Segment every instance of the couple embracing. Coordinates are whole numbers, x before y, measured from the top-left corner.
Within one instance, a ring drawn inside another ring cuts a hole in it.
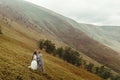
[[[37,67],[40,72],[41,70],[43,74],[44,72],[44,64],[42,58],[42,52],[41,54],[40,50],[35,50],[32,57],[32,61],[30,66],[28,67],[31,68],[33,70],[37,70]]]

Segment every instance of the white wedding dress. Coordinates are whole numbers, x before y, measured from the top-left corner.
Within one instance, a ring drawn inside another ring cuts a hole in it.
[[[33,70],[37,70],[37,56],[35,55],[34,54],[33,59],[30,66],[28,67],[31,68]]]

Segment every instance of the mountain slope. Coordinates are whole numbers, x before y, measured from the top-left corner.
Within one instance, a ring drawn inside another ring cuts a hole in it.
[[[48,54],[43,50],[42,52],[44,57],[45,67],[45,74],[38,73],[37,71],[32,71],[28,69],[29,64],[30,66],[31,58],[32,54],[35,48],[37,48],[37,46],[36,44],[39,39],[40,35],[36,35],[36,33],[34,33],[34,30],[25,27],[20,25],[13,21],[11,22],[7,17],[5,20],[2,18],[0,18],[0,24],[2,27],[3,34],[1,35],[0,36],[0,80],[39,80],[37,79],[44,80],[102,80],[102,79],[93,74],[92,74],[81,68],[76,67],[58,58],[52,56]],[[6,23],[6,20],[9,21],[9,24]],[[34,38],[35,37],[37,38]]]
[[[39,39],[40,38],[35,38],[41,36],[43,37],[41,38],[45,38],[50,39],[54,41],[59,43],[60,42],[63,44],[61,45],[66,45],[66,44],[71,46],[75,48],[85,54],[94,59],[111,68],[112,69],[117,70],[115,71],[120,72],[120,65],[119,54],[115,51],[106,46],[105,46],[97,41],[96,41],[87,35],[81,30],[77,29],[77,28],[79,24],[76,22],[60,15],[53,12],[44,8],[37,6],[27,2],[25,2],[21,0],[11,0],[13,1],[5,0],[1,0],[0,11],[3,17],[7,17],[8,18],[12,21],[14,21],[23,26],[19,28],[23,28],[24,31],[24,28],[31,31],[31,33],[29,33],[33,36],[26,36],[25,37],[23,33],[22,35],[25,39],[30,40],[32,39],[31,43],[33,44],[32,41],[35,41]],[[15,36],[14,34],[14,37],[11,34],[7,34],[12,38],[14,38]],[[18,33],[16,34],[20,34],[21,37],[21,32],[18,31],[16,31],[20,33]],[[24,39],[19,37],[19,39],[23,40],[24,43]],[[27,42],[26,40],[26,44],[30,44]],[[34,33],[37,35],[32,35]],[[15,26],[14,28],[16,28]]]
[[[108,38],[115,41],[113,41],[114,43],[113,43],[115,45],[116,48],[119,48],[118,50],[119,50],[120,53],[120,46],[119,45],[120,45],[120,35],[119,34],[120,34],[120,26],[101,26],[100,28],[103,29],[105,31],[105,35],[108,36]],[[115,42],[116,41],[116,42]]]
[[[86,34],[96,40],[109,47],[117,51],[118,52],[120,52],[120,45],[119,47],[120,43],[119,41],[120,41],[119,36],[120,38],[119,34],[120,30],[120,27],[118,26],[98,26],[87,24],[81,24],[81,23],[76,27],[79,29],[86,33]]]

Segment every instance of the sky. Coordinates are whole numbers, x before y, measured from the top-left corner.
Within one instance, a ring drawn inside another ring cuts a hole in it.
[[[40,6],[44,7],[58,13],[75,20],[76,21],[80,23],[94,24],[97,25],[109,25],[120,26],[120,0],[26,0],[24,1],[28,1]]]

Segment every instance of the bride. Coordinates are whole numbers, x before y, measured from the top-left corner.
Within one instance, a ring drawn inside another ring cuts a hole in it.
[[[31,65],[28,67],[31,68],[33,70],[37,70],[37,52],[36,51],[33,53]]]

